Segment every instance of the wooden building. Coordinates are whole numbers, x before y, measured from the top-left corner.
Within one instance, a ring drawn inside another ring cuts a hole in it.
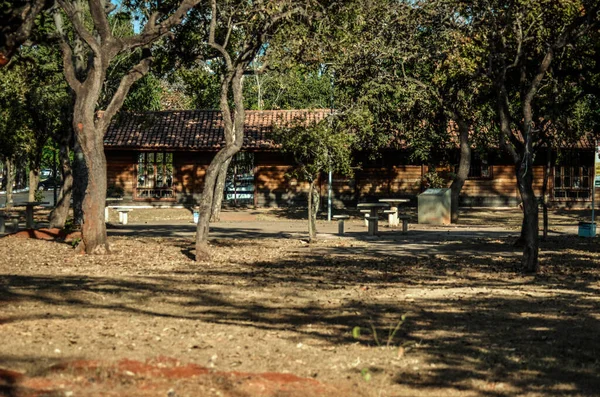
[[[220,111],[194,110],[184,111],[150,112],[141,114],[120,114],[111,125],[105,137],[109,194],[117,192],[132,203],[166,205],[196,203],[202,190],[205,171],[213,156],[224,144],[222,120]],[[289,110],[285,111],[246,111],[244,147],[232,162],[226,186],[225,201],[230,204],[244,204],[258,207],[300,205],[306,204],[307,185],[287,176],[293,165],[292,158],[281,153],[269,137],[275,126],[301,119],[318,121],[327,116],[328,110]],[[375,200],[380,197],[400,197],[415,198],[425,188],[424,177],[430,170],[429,165],[410,163],[408,150],[384,150],[376,160],[370,160],[366,154],[357,153],[357,161],[361,166],[352,178],[334,176],[332,187],[335,206],[354,205],[360,201]],[[549,199],[556,205],[584,207],[590,205],[593,180],[594,143],[591,139],[585,138],[576,143],[553,153],[557,165],[552,167],[548,188]],[[461,204],[469,206],[515,206],[520,201],[514,169],[509,157],[496,150],[482,156],[474,155],[469,177],[462,191]],[[536,194],[541,194],[544,172],[545,158],[538,158],[534,169]],[[452,171],[451,160],[441,164],[435,168],[439,173],[448,177]],[[327,177],[321,180],[322,194],[327,192]],[[445,153],[444,158],[452,158],[453,153]]]

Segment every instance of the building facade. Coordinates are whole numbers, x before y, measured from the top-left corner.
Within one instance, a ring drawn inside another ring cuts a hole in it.
[[[111,125],[105,137],[109,194],[118,194],[131,203],[166,205],[194,205],[202,192],[205,171],[214,155],[224,144],[222,119],[219,111],[194,110],[186,111],[151,112],[140,114],[121,114]],[[225,202],[232,205],[249,205],[259,207],[305,205],[308,185],[288,176],[294,165],[290,157],[282,153],[270,137],[275,127],[298,120],[318,122],[327,116],[328,110],[291,110],[287,111],[246,111],[245,136],[243,149],[231,162],[226,185]],[[375,200],[384,197],[414,198],[427,187],[427,174],[433,169],[447,180],[451,179],[453,167],[447,159],[434,165],[411,163],[408,149],[385,149],[374,161],[365,153],[356,153],[356,162],[360,165],[352,177],[334,175],[332,187],[336,207],[353,206],[358,202]],[[551,202],[556,206],[585,207],[590,205],[593,181],[594,141],[585,137],[577,143],[550,153],[553,163],[548,176],[547,194]],[[468,206],[515,206],[520,202],[514,168],[508,156],[495,150],[483,155],[474,153],[469,175],[461,194],[461,204]],[[541,195],[546,167],[546,156],[539,156],[534,166],[536,194]],[[324,175],[320,184],[324,196],[327,191],[327,179]],[[456,157],[458,152],[437,156],[446,159]]]

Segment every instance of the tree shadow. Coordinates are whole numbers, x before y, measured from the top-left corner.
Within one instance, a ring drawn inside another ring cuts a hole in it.
[[[394,381],[414,389],[434,391],[443,388],[461,391],[479,390],[481,395],[492,396],[511,394],[594,395],[600,388],[597,336],[600,332],[599,303],[599,247],[591,240],[558,237],[543,246],[542,261],[545,271],[537,276],[524,276],[515,271],[516,259],[492,254],[507,249],[508,243],[502,240],[465,243],[459,240],[449,241],[443,253],[434,251],[416,255],[410,252],[385,250],[388,240],[374,245],[328,247],[300,246],[281,258],[245,264],[200,267],[191,261],[183,261],[176,269],[127,278],[78,276],[0,275],[0,304],[31,302],[74,309],[96,310],[242,326],[265,331],[292,331],[297,335],[305,335],[339,345],[361,344],[366,347],[374,346],[373,335],[368,332],[356,340],[350,331],[353,327],[384,330],[396,324],[403,313],[411,313],[391,344],[411,342],[425,359],[421,370],[395,368]],[[215,240],[215,247],[241,250],[252,241]],[[3,325],[33,319],[25,314],[2,318]],[[283,288],[268,299],[250,292]],[[507,389],[486,389],[487,385],[504,385]],[[170,243],[179,247],[186,242],[180,240]],[[373,371],[391,370],[374,366]],[[313,327],[310,333],[305,329],[310,323]],[[10,364],[11,358],[0,360]]]

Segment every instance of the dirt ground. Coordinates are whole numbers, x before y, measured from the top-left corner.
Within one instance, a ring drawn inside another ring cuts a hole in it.
[[[7,396],[219,396],[600,396],[600,239],[583,239],[559,230],[541,245],[541,274],[532,276],[519,273],[519,251],[506,234],[468,234],[456,238],[433,236],[426,245],[402,238],[361,239],[351,234],[343,239],[331,236],[311,245],[296,237],[234,236],[212,240],[213,257],[210,262],[194,263],[192,237],[147,237],[112,228],[110,241],[112,256],[81,256],[68,243],[9,237],[0,240],[0,393]],[[498,215],[492,222],[473,213],[464,217],[469,231],[477,224],[516,227],[519,216]],[[285,216],[278,212],[246,213],[248,223],[277,222]],[[555,214],[555,224],[571,225],[578,213]],[[153,222],[147,214],[130,215],[131,224]]]

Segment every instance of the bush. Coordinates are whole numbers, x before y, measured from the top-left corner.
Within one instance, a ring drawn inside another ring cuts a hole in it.
[[[426,173],[421,179],[421,185],[423,189],[434,188],[443,188],[447,187],[447,181],[442,177],[434,170],[433,170]]]

